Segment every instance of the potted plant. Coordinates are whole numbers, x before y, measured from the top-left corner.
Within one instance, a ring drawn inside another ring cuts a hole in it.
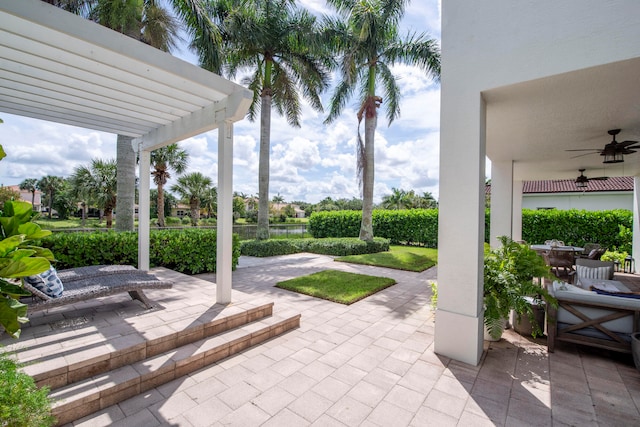
[[[512,309],[517,316],[526,315],[533,326],[532,335],[536,336],[543,333],[535,319],[534,305],[540,306],[544,300],[547,304],[557,305],[557,301],[540,284],[538,278],[551,278],[550,270],[542,257],[526,245],[519,244],[506,236],[500,236],[501,247],[485,252],[484,269],[484,324],[489,335],[494,339],[499,339]]]

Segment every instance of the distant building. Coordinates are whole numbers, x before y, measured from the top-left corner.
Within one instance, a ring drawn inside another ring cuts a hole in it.
[[[634,188],[633,177],[611,177],[606,180],[591,180],[584,189],[577,187],[574,180],[553,180],[523,181],[522,198],[522,208],[535,210],[542,209],[556,209],[563,210],[576,209],[592,211],[618,209],[633,210],[633,192]],[[488,195],[491,191],[491,186],[487,184],[486,189]]]
[[[33,195],[30,191],[20,189],[19,185],[13,185],[4,187],[19,193],[21,200],[25,201],[31,204]],[[38,212],[42,212],[42,192],[36,189],[33,204],[33,210]]]

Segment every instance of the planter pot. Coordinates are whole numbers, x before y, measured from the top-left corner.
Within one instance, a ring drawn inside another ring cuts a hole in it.
[[[636,332],[636,333],[631,334],[632,353],[635,366],[640,372],[640,332]]]
[[[518,321],[518,315],[512,311],[511,316],[511,323],[515,331],[522,335],[531,336],[533,331],[533,326],[527,314],[521,315]],[[543,300],[535,303],[533,298],[527,297],[532,307],[535,318],[535,322],[542,333],[544,333],[545,313],[545,308]]]

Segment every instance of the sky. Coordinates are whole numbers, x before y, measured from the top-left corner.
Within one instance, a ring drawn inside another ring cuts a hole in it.
[[[334,199],[362,197],[356,175],[357,106],[355,97],[348,103],[341,116],[329,125],[323,125],[328,109],[329,90],[323,97],[326,112],[320,114],[304,104],[300,128],[293,128],[273,109],[272,116],[270,170],[270,197],[280,194],[287,202],[298,201],[316,203],[327,197]],[[440,88],[421,69],[400,65],[392,68],[401,89],[401,117],[388,126],[383,105],[380,109],[375,142],[375,173],[374,202],[378,202],[394,188],[421,193],[430,192],[438,199],[439,154]],[[0,163],[0,185],[17,185],[25,179],[51,175],[69,177],[77,166],[88,166],[93,158],[114,159],[116,155],[116,135],[7,114],[0,112],[0,142],[8,156]],[[252,122],[246,119],[234,124],[234,147],[233,190],[248,195],[258,195],[259,120]],[[189,152],[188,172],[200,172],[217,182],[217,130],[179,142],[180,147]],[[440,41],[440,0],[412,0],[400,25],[402,37],[409,31],[424,32]],[[330,13],[324,0],[299,0],[298,4],[317,14]],[[197,65],[196,56],[184,49],[172,54]],[[175,175],[169,182],[169,187],[175,180]]]

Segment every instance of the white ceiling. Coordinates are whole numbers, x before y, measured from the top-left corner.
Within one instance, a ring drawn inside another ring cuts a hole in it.
[[[0,0],[0,111],[8,113],[130,136],[138,139],[147,147],[165,145],[215,128],[220,120],[236,121],[243,119],[251,99],[251,92],[239,85],[142,43],[38,0]]]
[[[564,151],[569,149],[602,148],[612,140],[606,132],[610,129],[623,129],[617,137],[618,141],[631,140],[640,141],[640,58],[628,60],[495,89],[483,93],[487,106],[487,156],[493,161],[503,161],[514,160],[514,180],[562,179],[575,178],[580,168],[586,168],[586,176],[629,176],[640,175],[640,151],[626,156],[623,163],[606,165],[602,163],[603,158],[597,153],[573,158],[584,153]]]

